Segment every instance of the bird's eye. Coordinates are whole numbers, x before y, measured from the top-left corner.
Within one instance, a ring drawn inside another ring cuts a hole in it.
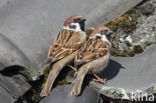
[[[96,36],[96,39],[101,39],[101,36]]]
[[[106,34],[107,30],[103,30],[100,32],[101,34],[102,35]]]
[[[76,25],[69,25],[69,28],[75,29],[76,27]]]

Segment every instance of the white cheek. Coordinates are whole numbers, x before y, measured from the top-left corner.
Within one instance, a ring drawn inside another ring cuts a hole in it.
[[[106,36],[104,35],[103,34],[101,40],[106,41],[108,41]]]
[[[102,36],[101,40],[104,41],[108,42],[110,45],[111,47],[111,44],[105,35],[102,35]]]
[[[77,27],[75,29],[69,28],[69,24],[67,27],[63,27],[63,29],[71,30],[77,32],[81,32],[82,31],[79,24],[77,23],[71,23],[71,25],[75,25]]]
[[[77,22],[76,24],[76,28],[75,31],[81,31],[80,26]]]
[[[69,26],[65,27],[64,25],[63,28],[64,29],[71,30],[76,32],[80,32],[86,40],[86,33],[80,29],[80,25],[77,23],[71,23],[71,25],[76,25],[76,28],[74,29],[69,28]]]

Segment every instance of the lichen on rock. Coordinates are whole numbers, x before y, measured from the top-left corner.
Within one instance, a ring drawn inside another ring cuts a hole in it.
[[[156,10],[155,12],[156,2],[153,0],[147,0],[149,1],[144,1],[144,2],[131,9],[126,13],[122,16],[115,20],[113,20],[107,24],[105,25],[112,29],[115,33],[115,38],[113,42],[112,43],[112,52],[111,50],[112,55],[117,56],[133,56],[138,53],[142,53],[146,47],[152,44],[155,44],[156,42],[156,20],[155,15],[156,17]]]
[[[109,87],[103,87],[100,91],[100,93],[105,95],[111,98],[116,99],[120,99],[124,97],[124,93],[122,92],[125,92],[121,89]]]

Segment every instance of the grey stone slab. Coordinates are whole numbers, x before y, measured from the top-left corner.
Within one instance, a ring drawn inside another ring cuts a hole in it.
[[[28,59],[16,46],[17,45],[15,45],[11,42],[4,36],[1,34],[0,35],[0,58],[1,56],[0,63],[0,71],[1,71],[5,70],[3,69],[10,66],[18,65],[28,68],[28,66],[30,63]]]
[[[40,103],[96,103],[98,102],[99,94],[99,93],[95,91],[95,90],[90,87],[86,87],[80,96],[76,97],[74,96],[70,96],[70,94],[72,87],[71,85],[63,85],[65,86],[61,86],[53,89],[50,95],[51,96],[46,97],[42,100],[41,101]]]
[[[10,0],[0,0],[0,8],[7,4],[9,1]]]
[[[146,49],[144,53],[137,54],[135,57],[111,57],[110,61],[107,68],[99,74],[101,76],[99,77],[106,78],[107,80],[107,81],[106,85],[105,85],[91,81],[90,84],[90,86],[97,90],[99,93],[111,98],[116,99],[126,99],[131,100],[132,96],[135,95],[146,94],[144,95],[150,96],[156,93],[156,81],[155,77],[156,71],[156,63],[155,65],[156,57],[156,45],[154,44],[153,44]],[[69,82],[73,82],[74,80],[73,78],[69,77],[68,77],[65,79]],[[136,99],[140,98],[136,96]]]
[[[32,87],[25,81],[27,80],[23,79],[25,78],[19,75],[16,75],[12,77],[8,77],[6,76],[0,75],[0,85],[8,94],[9,92],[10,97],[11,95],[13,99],[14,97],[14,100],[18,100],[18,98],[22,96],[23,94],[24,96],[24,92],[25,93]]]
[[[52,42],[55,38],[63,23],[66,18],[74,14],[79,14],[86,17],[88,19],[87,23],[87,27],[91,27],[96,26],[102,23],[106,23],[110,20],[118,17],[124,13],[129,9],[137,4],[143,0],[107,0],[100,1],[102,0],[75,0],[77,1],[69,0],[15,0],[11,0],[10,2],[0,7],[0,32],[3,37],[8,39],[3,42],[9,42],[8,46],[4,47],[4,43],[0,44],[1,49],[6,52],[0,54],[2,59],[0,62],[1,66],[1,70],[5,67],[10,65],[11,66],[15,64],[25,67],[25,75],[28,71],[30,75],[26,75],[33,80],[37,80],[38,73],[43,71],[42,67],[45,60],[47,56],[48,50]],[[14,58],[14,64],[11,60],[10,62],[11,58]]]
[[[156,45],[151,45],[146,49],[144,53],[139,54],[134,57],[125,57],[127,58],[121,57],[112,57],[110,62],[107,68],[101,73],[101,77],[106,78],[108,81],[106,85],[104,85],[93,82],[90,83],[92,87],[98,88],[101,93],[108,96],[116,99],[120,98],[120,99],[124,97],[128,97],[127,93],[128,94],[132,93],[144,93],[144,92],[148,94],[155,93],[156,79],[154,78],[156,73],[156,61]],[[116,92],[119,97],[115,97],[114,95],[117,95],[112,93],[113,91]],[[153,91],[149,93],[149,89]],[[110,91],[110,94],[107,92]]]
[[[14,103],[16,101],[4,88],[0,86],[0,102],[3,103]]]

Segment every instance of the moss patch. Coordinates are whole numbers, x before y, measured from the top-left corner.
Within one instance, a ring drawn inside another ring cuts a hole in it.
[[[54,83],[53,87],[55,88],[55,87],[63,85],[68,84],[68,83],[65,78],[67,75],[73,77],[75,72],[76,71],[74,71],[69,67],[67,66],[62,69],[62,70],[59,74]],[[51,67],[50,66],[46,66],[44,70],[44,81],[42,83],[42,88],[43,88],[46,82],[46,80],[51,69]]]
[[[142,53],[144,51],[144,47],[141,45],[134,45],[134,49],[133,47],[135,53]]]
[[[132,9],[131,11],[130,9],[130,13],[128,12],[122,16],[116,19],[117,20],[112,20],[112,21],[105,25],[106,26],[113,30],[115,32],[119,29],[120,29],[124,32],[126,33],[124,34],[128,33],[133,32],[136,28],[138,16],[136,9]]]
[[[114,31],[115,37],[114,41],[112,43],[112,47],[111,54],[115,56],[134,56],[135,54],[144,52],[144,49],[148,46],[154,43],[156,43],[156,35],[155,38],[155,42],[153,42],[147,41],[147,44],[145,40],[143,43],[142,41],[140,45],[135,45],[136,40],[133,38],[138,38],[138,36],[135,37],[136,34],[135,34],[136,32],[135,30],[139,28],[139,27],[142,23],[142,17],[146,17],[153,13],[155,8],[154,9],[154,5],[149,1],[147,0],[145,1],[144,1],[135,7],[131,9],[123,15],[116,19],[111,21],[104,26],[106,26],[110,28],[110,29]],[[129,35],[132,39],[132,43],[130,45],[126,44],[126,39]],[[153,26],[153,30],[155,33],[155,29]],[[124,46],[122,45],[125,44]],[[134,33],[135,35],[133,35]],[[138,40],[140,40],[139,38]]]
[[[88,39],[90,35],[93,30],[88,28],[85,30],[87,36],[87,40]]]
[[[126,51],[117,51],[114,49],[111,50],[111,55],[116,56],[123,56],[121,57],[134,56],[135,54],[136,53],[132,50]]]

